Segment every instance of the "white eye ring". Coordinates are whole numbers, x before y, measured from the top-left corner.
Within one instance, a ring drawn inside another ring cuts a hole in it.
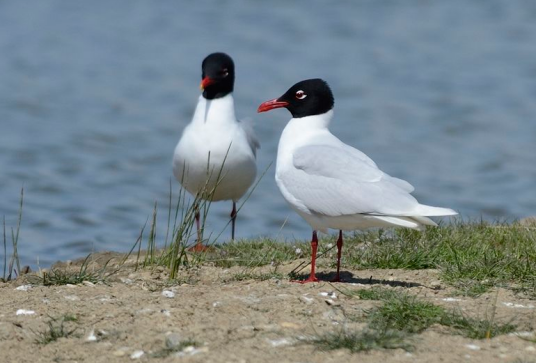
[[[296,99],[300,99],[301,100],[307,97],[307,96],[302,90],[298,90],[300,91],[297,91],[295,95]]]

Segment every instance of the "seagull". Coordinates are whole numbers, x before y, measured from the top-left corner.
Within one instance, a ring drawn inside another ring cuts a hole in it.
[[[231,239],[235,238],[235,223],[237,214],[236,203],[247,191],[255,180],[257,171],[256,162],[256,151],[260,145],[250,124],[238,121],[235,115],[233,93],[235,74],[235,67],[232,58],[226,54],[217,52],[209,55],[202,61],[202,79],[200,87],[202,91],[191,122],[186,126],[175,149],[173,159],[173,172],[176,178],[187,191],[195,196],[213,201],[232,200],[231,218],[232,224]],[[198,238],[194,251],[204,251],[206,247],[202,246],[199,209],[195,214]]]
[[[279,98],[263,102],[258,109],[258,113],[278,108],[285,108],[293,115],[283,131],[278,146],[275,180],[284,198],[293,210],[306,220],[313,229],[311,244],[312,249],[311,272],[309,278],[302,282],[316,282],[315,267],[318,240],[317,231],[326,233],[328,228],[340,230],[337,245],[337,272],[334,281],[340,281],[340,263],[343,240],[342,230],[354,230],[375,227],[403,227],[421,230],[427,225],[438,225],[427,216],[444,216],[457,214],[454,210],[420,204],[410,193],[414,190],[413,186],[404,180],[392,177],[380,170],[371,158],[360,151],[344,143],[330,132],[329,125],[333,116],[334,98],[331,89],[323,79],[309,79],[297,83]]]

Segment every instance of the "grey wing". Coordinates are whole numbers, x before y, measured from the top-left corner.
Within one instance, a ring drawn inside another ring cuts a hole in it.
[[[384,173],[367,157],[363,158],[363,153],[355,149],[348,150],[337,145],[314,145],[299,148],[293,152],[293,168],[286,171],[280,179],[289,193],[310,211],[323,215],[332,216],[359,214],[398,215],[411,215],[419,204],[408,192],[411,187],[410,183],[391,177]]]
[[[247,140],[254,155],[256,156],[256,153],[257,149],[260,149],[260,143],[254,131],[253,124],[253,122],[251,118],[244,118],[246,119],[238,120],[238,121],[244,131],[246,135]]]

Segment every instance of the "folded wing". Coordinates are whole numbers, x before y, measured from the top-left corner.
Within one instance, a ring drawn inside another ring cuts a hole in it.
[[[293,168],[286,171],[282,182],[289,193],[313,213],[329,216],[334,216],[358,214],[368,214],[386,216],[425,216],[457,214],[450,209],[431,207],[419,204],[417,200],[409,194],[414,188],[408,183],[400,179],[394,178],[381,171],[371,159],[358,150],[342,143],[339,145],[310,145],[299,148],[293,152]]]

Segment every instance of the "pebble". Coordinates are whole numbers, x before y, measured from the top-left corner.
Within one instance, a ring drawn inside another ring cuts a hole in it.
[[[173,298],[175,297],[175,293],[173,291],[169,290],[163,290],[162,293],[163,296],[169,298]]]
[[[467,348],[474,351],[478,351],[481,350],[480,346],[472,344],[468,344],[464,346],[466,346],[466,348]]]
[[[137,350],[133,352],[130,356],[131,359],[138,359],[142,357],[145,353],[143,350]]]
[[[22,291],[28,291],[33,286],[29,285],[22,285],[15,288],[15,290]]]
[[[294,329],[297,330],[303,328],[299,325],[291,322],[283,322],[279,324],[281,325],[280,326],[284,328]]]
[[[181,343],[182,341],[181,336],[177,333],[169,333],[167,334],[166,335],[165,342],[166,348],[170,349],[174,349],[178,347]]]
[[[527,351],[532,352],[536,351],[536,348],[533,346],[528,346],[524,349]]]
[[[336,293],[332,291],[333,292],[320,292],[319,295],[326,297],[328,297],[332,299],[336,299],[337,297]]]
[[[124,349],[120,349],[115,351],[114,350],[113,355],[117,357],[121,357],[126,355],[126,351]]]
[[[97,338],[95,334],[94,329],[92,329],[86,338],[86,341],[91,342],[97,341]]]
[[[67,300],[74,301],[78,301],[81,299],[78,296],[74,295],[67,295],[63,297]]]
[[[289,339],[285,338],[281,338],[283,339],[269,340],[268,340],[271,346],[274,347],[278,347],[292,344],[292,343]]]

